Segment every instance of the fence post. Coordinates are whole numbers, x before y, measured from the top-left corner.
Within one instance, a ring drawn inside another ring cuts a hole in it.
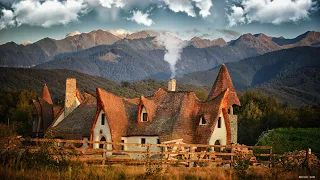
[[[102,158],[104,159],[102,160],[102,165],[105,165],[105,160],[106,160],[106,152],[103,151],[102,153]],[[107,149],[107,145],[105,143],[104,146],[103,146],[104,148],[102,150]],[[100,144],[99,144],[99,147],[100,147]],[[101,142],[100,142],[101,143]]]
[[[152,172],[150,161],[150,145],[151,144],[147,143],[146,156],[146,170],[147,174],[151,174]]]
[[[233,154],[234,152],[234,146],[232,143],[231,148],[231,152],[230,163],[230,167],[231,169],[233,164],[234,158]]]
[[[147,151],[146,149],[147,153],[147,161],[151,160],[150,159],[150,144],[148,142],[147,147]]]

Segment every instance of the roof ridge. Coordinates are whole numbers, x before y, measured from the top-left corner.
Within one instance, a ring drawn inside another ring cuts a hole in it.
[[[53,104],[49,90],[47,85],[46,84],[45,82],[42,90],[41,97],[41,98],[50,104]]]
[[[239,100],[235,89],[230,75],[228,70],[225,64],[223,63],[220,68],[219,72],[213,85],[209,93],[207,100],[208,101],[215,98],[221,94],[222,92],[228,88],[229,88],[230,92],[232,92],[233,96],[229,96],[228,104],[231,106],[231,105],[235,104],[240,106],[240,102]]]

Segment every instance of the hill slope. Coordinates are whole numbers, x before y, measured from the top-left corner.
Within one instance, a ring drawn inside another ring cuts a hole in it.
[[[36,91],[40,94],[45,81],[53,98],[59,98],[60,100],[64,100],[65,90],[65,84],[66,78],[76,78],[77,82],[77,87],[82,91],[87,90],[95,94],[96,88],[102,88],[111,92],[117,95],[128,97],[138,97],[142,95],[147,96],[152,94],[161,87],[167,89],[167,81],[158,81],[150,79],[151,80],[138,81],[134,83],[122,82],[121,84],[101,77],[92,76],[85,74],[69,70],[46,70],[38,69],[16,68],[8,68],[0,67],[0,87],[4,89],[32,89]],[[180,82],[177,86],[177,90],[194,90],[199,89],[199,87],[188,85],[180,84]]]
[[[281,100],[295,106],[299,106],[305,104],[315,104],[320,103],[319,83],[320,67],[320,61],[317,60],[320,55],[320,48],[308,47],[299,47],[297,48],[287,49],[268,53],[260,56],[244,59],[240,61],[227,63],[226,64],[236,89],[241,90],[251,88],[256,88],[270,95],[274,95]],[[218,67],[205,71],[191,73],[186,75],[180,79],[181,82],[199,85],[208,85],[212,84],[219,71],[219,67]]]
[[[37,66],[36,68],[45,69],[68,69],[112,79],[118,81],[126,80],[127,81],[133,81],[153,77],[159,77],[160,74],[163,80],[170,77],[171,72],[170,71],[169,64],[163,60],[164,56],[164,50],[153,42],[154,38],[151,37],[131,40],[127,39],[121,40],[110,46],[99,46],[78,52],[59,56],[54,60]],[[180,59],[176,65],[178,75],[196,71],[205,70],[211,67],[214,67],[224,62],[230,62],[239,60],[243,58],[256,55],[255,52],[247,52],[243,49],[235,47],[221,47],[215,46],[207,48],[196,48],[191,46],[184,48]]]
[[[261,85],[257,85],[254,89],[259,90],[263,92],[268,95],[272,95],[282,102],[290,105],[293,107],[299,107],[303,105],[315,105],[320,103],[320,67],[317,68],[313,67],[307,67],[298,70],[295,72],[283,77],[276,79],[272,80]]]
[[[320,153],[320,141],[317,140],[320,139],[320,129],[318,128],[278,128],[280,129],[275,129],[270,131],[263,136],[263,137],[259,139],[256,145],[261,146],[272,146],[273,148],[273,152],[277,154],[282,154],[286,152],[292,152],[296,150],[304,150],[308,147],[309,147],[313,150],[312,151],[316,153]]]

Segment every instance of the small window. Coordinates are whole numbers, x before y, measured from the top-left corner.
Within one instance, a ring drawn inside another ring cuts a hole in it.
[[[105,125],[105,114],[103,113],[101,117],[101,125]]]
[[[221,117],[219,117],[218,122],[218,128],[221,128]]]
[[[141,138],[141,144],[146,144],[146,139],[145,138]]]
[[[143,113],[143,122],[147,122],[148,118],[147,113]]]
[[[203,115],[200,119],[200,125],[206,125],[207,123],[207,122],[204,117]]]
[[[122,144],[121,149],[124,150],[124,145],[123,146]],[[125,143],[124,140],[121,140],[121,143]]]
[[[160,144],[160,139],[157,139],[157,144]]]

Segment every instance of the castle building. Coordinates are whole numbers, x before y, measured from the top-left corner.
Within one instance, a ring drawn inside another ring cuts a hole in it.
[[[67,79],[65,107],[61,110],[59,115],[53,118],[50,125],[46,124],[46,136],[54,138],[75,139],[82,139],[86,140],[129,143],[138,143],[143,144],[150,143],[155,144],[177,139],[183,139],[183,143],[219,145],[228,145],[232,143],[237,143],[237,116],[233,114],[233,106],[240,106],[240,102],[227,69],[224,63],[220,69],[219,73],[206,101],[200,101],[192,91],[176,91],[176,81],[173,79],[169,80],[168,86],[168,90],[160,88],[151,96],[143,96],[135,98],[126,98],[120,97],[100,88],[96,88],[96,94],[85,92],[83,96],[76,88],[76,79]],[[121,149],[126,150],[143,150],[147,147],[103,146],[97,143],[91,145],[91,148]],[[161,149],[156,147],[150,151],[160,151]],[[83,145],[83,147],[89,147],[89,145]]]

